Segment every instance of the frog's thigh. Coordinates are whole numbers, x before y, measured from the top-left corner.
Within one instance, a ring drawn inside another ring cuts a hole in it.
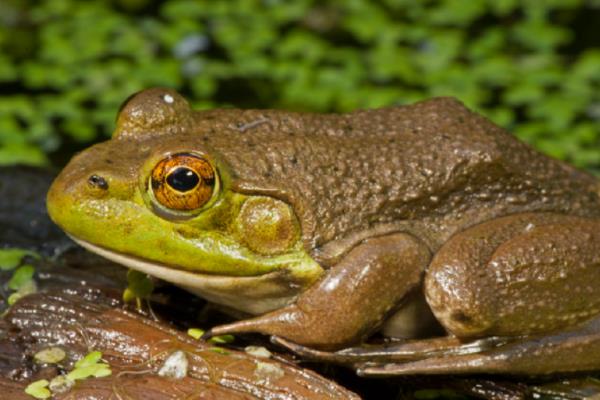
[[[493,335],[506,336],[547,332],[575,324],[600,312],[600,297],[597,293],[600,288],[600,220],[544,213],[534,214],[522,214],[496,219],[470,228],[454,236],[435,255],[426,274],[425,283],[426,298],[438,320],[453,334],[462,338]]]

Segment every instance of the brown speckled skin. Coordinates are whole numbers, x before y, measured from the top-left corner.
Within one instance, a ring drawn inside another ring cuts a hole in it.
[[[429,265],[424,286],[428,301],[437,316],[449,331],[460,337],[513,336],[553,331],[588,319],[600,312],[600,298],[597,284],[600,280],[600,220],[546,213],[523,213],[500,218],[477,225],[452,238],[440,250]]]
[[[583,216],[600,216],[600,187],[596,178],[538,153],[486,119],[471,112],[455,99],[438,98],[408,106],[356,112],[342,115],[302,114],[270,110],[258,111],[220,110],[194,113],[194,130],[204,138],[207,147],[222,157],[236,174],[241,192],[267,193],[291,202],[299,216],[307,250],[317,259],[329,266],[359,240],[384,232],[403,231],[418,236],[435,252],[453,233],[475,224],[499,216],[529,211],[550,211]],[[254,121],[264,121],[245,131],[239,128]]]
[[[115,171],[134,181],[149,149],[184,151],[188,146],[211,156],[228,169],[234,191],[273,197],[290,204],[298,219],[305,249],[327,271],[320,281],[289,305],[262,316],[213,329],[209,334],[255,331],[276,335],[313,348],[335,349],[359,342],[379,327],[384,318],[399,307],[412,291],[422,291],[438,321],[455,338],[422,340],[393,351],[384,351],[369,356],[382,362],[393,361],[394,365],[364,366],[365,352],[353,348],[342,354],[321,353],[281,340],[294,351],[337,362],[352,363],[368,375],[509,371],[505,360],[513,356],[515,372],[545,373],[600,367],[598,323],[593,322],[600,309],[600,241],[600,183],[592,176],[539,153],[452,98],[438,98],[407,106],[334,115],[306,114],[272,110],[233,110],[190,111],[185,100],[173,91],[152,88],[133,97],[121,110],[115,137],[119,146],[99,145],[93,161],[119,159],[118,149],[129,149],[128,165]],[[501,336],[523,348],[498,347],[491,356],[484,344],[473,357],[473,346],[463,351],[461,340]],[[532,358],[567,357],[571,348],[588,347],[592,353],[584,359],[570,358],[560,365],[532,366]],[[71,180],[81,180],[88,171],[83,158],[79,170],[62,173]],[[436,354],[446,360],[424,368],[421,361]],[[543,352],[535,349],[541,339],[549,343]],[[402,357],[416,362],[409,366]],[[590,320],[592,325],[577,325]],[[563,329],[570,334],[555,334]]]

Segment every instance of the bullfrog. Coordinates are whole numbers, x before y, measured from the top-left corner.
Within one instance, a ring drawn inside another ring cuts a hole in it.
[[[257,332],[306,357],[354,366],[361,375],[492,373],[541,374],[600,368],[600,183],[595,177],[540,153],[453,98],[436,98],[408,105],[338,114],[319,114],[269,110],[221,109],[194,111],[183,97],[171,89],[153,88],[135,94],[121,105],[112,139],[77,153],[52,184],[46,200],[50,217],[81,246],[123,265],[167,281],[243,315],[238,321],[212,328],[205,336]]]

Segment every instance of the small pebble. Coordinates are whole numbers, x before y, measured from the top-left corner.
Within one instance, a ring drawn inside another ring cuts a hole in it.
[[[247,354],[248,354],[261,358],[270,358],[272,354],[269,350],[264,347],[260,346],[248,346],[244,349]]]
[[[257,361],[256,364],[256,368],[254,372],[255,377],[256,377],[260,380],[276,380],[284,376],[284,371],[277,365],[272,363],[268,363]]]
[[[186,355],[183,351],[179,350],[174,352],[167,358],[162,366],[158,372],[158,376],[173,378],[177,379],[181,379],[187,376],[188,366],[189,363]]]

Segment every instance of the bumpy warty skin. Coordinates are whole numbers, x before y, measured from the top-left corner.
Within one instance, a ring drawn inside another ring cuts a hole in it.
[[[240,184],[239,190],[251,193],[267,193],[291,202],[301,221],[304,241],[309,252],[326,265],[357,242],[378,232],[401,231],[412,233],[421,238],[435,251],[453,233],[496,216],[528,211],[550,211],[583,216],[600,216],[599,187],[593,177],[570,166],[540,154],[488,120],[470,111],[452,98],[438,98],[406,106],[363,111],[340,115],[303,114],[271,110],[213,110],[196,113],[193,125],[208,147],[218,154],[231,168]]]

